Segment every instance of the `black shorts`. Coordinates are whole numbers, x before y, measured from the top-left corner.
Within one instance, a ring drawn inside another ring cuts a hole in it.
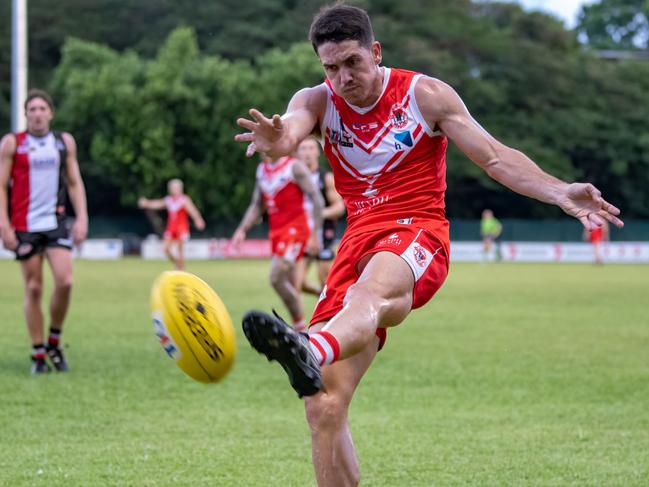
[[[317,257],[317,260],[322,261],[330,261],[334,259],[335,255],[333,248],[335,236],[335,233],[332,231],[330,236],[326,231],[322,237],[322,247]]]
[[[15,251],[16,256],[16,260],[21,261],[26,260],[35,255],[42,253],[48,248],[63,248],[71,250],[73,243],[71,237],[71,220],[59,219],[57,228],[48,231],[38,232],[31,232],[15,231],[18,242],[18,245]]]

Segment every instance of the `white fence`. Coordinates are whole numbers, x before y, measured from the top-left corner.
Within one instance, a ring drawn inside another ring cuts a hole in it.
[[[501,261],[508,262],[586,263],[593,261],[593,250],[591,245],[586,243],[545,243],[523,242],[501,242],[499,248]],[[266,240],[246,240],[237,250],[230,247],[228,239],[205,239],[187,241],[185,249],[186,259],[193,260],[240,258],[269,258],[271,253],[270,242]],[[649,263],[649,242],[613,242],[601,244],[603,262],[616,263]],[[115,260],[123,257],[123,242],[118,239],[89,239],[74,251],[75,258],[94,260]],[[457,242],[451,244],[451,260],[455,262],[479,262],[484,260],[482,244],[478,242]],[[147,239],[142,242],[141,252],[144,259],[150,260],[165,259],[161,241],[157,239]],[[14,259],[14,252],[7,251],[0,246],[0,259]],[[486,260],[496,260],[496,252],[493,248]]]

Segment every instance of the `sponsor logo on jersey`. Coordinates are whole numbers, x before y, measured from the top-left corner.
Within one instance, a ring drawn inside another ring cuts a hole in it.
[[[403,219],[397,219],[396,223],[398,224],[402,224],[407,225],[412,224],[413,219],[411,218],[405,218]]]
[[[45,157],[43,158],[32,158],[30,162],[31,162],[31,167],[35,169],[45,169],[57,166],[58,162],[58,158],[50,157]]]
[[[379,127],[378,123],[371,122],[373,123],[361,124],[363,123],[353,123],[352,125],[352,129],[359,132],[365,133],[374,130]]]
[[[395,103],[391,108],[390,112],[389,121],[395,128],[400,129],[405,128],[408,122],[408,116],[406,111],[401,103]]]
[[[409,131],[404,131],[406,132],[399,132],[395,134],[395,139],[401,143],[409,147],[413,147],[413,140]]]
[[[351,148],[354,146],[352,138],[352,135],[347,132],[343,129],[339,131],[332,129],[329,136],[330,143],[333,145],[339,145],[343,147]]]

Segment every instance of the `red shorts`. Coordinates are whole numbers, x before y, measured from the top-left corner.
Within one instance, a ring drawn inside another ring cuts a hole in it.
[[[274,232],[270,234],[272,255],[279,257],[289,262],[296,262],[303,257],[310,235],[308,231],[301,231],[291,227],[285,230]]]
[[[449,260],[447,251],[448,245],[444,245],[428,231],[412,225],[404,225],[394,224],[379,230],[348,235],[344,236],[311,320],[311,324],[327,321],[342,309],[343,301],[349,287],[359,279],[358,263],[368,255],[383,251],[389,251],[402,257],[412,270],[415,280],[412,308],[419,308],[428,302],[442,285],[448,274]],[[379,349],[383,346],[386,338],[386,328],[379,328],[376,333],[380,340]]]
[[[189,230],[180,228],[175,228],[167,228],[163,234],[163,238],[166,239],[178,241],[188,241],[190,235]]]

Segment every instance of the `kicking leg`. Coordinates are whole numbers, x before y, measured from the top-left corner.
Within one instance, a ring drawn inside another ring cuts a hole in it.
[[[401,257],[390,252],[380,252],[369,256],[367,262],[361,263],[364,267],[358,280],[348,290],[345,297],[343,309],[332,318],[322,330],[333,336],[339,345],[339,353],[333,360],[348,358],[364,349],[374,338],[378,327],[389,327],[398,325],[405,319],[412,307],[414,285],[415,281],[411,268]],[[325,356],[322,361],[327,362]]]

